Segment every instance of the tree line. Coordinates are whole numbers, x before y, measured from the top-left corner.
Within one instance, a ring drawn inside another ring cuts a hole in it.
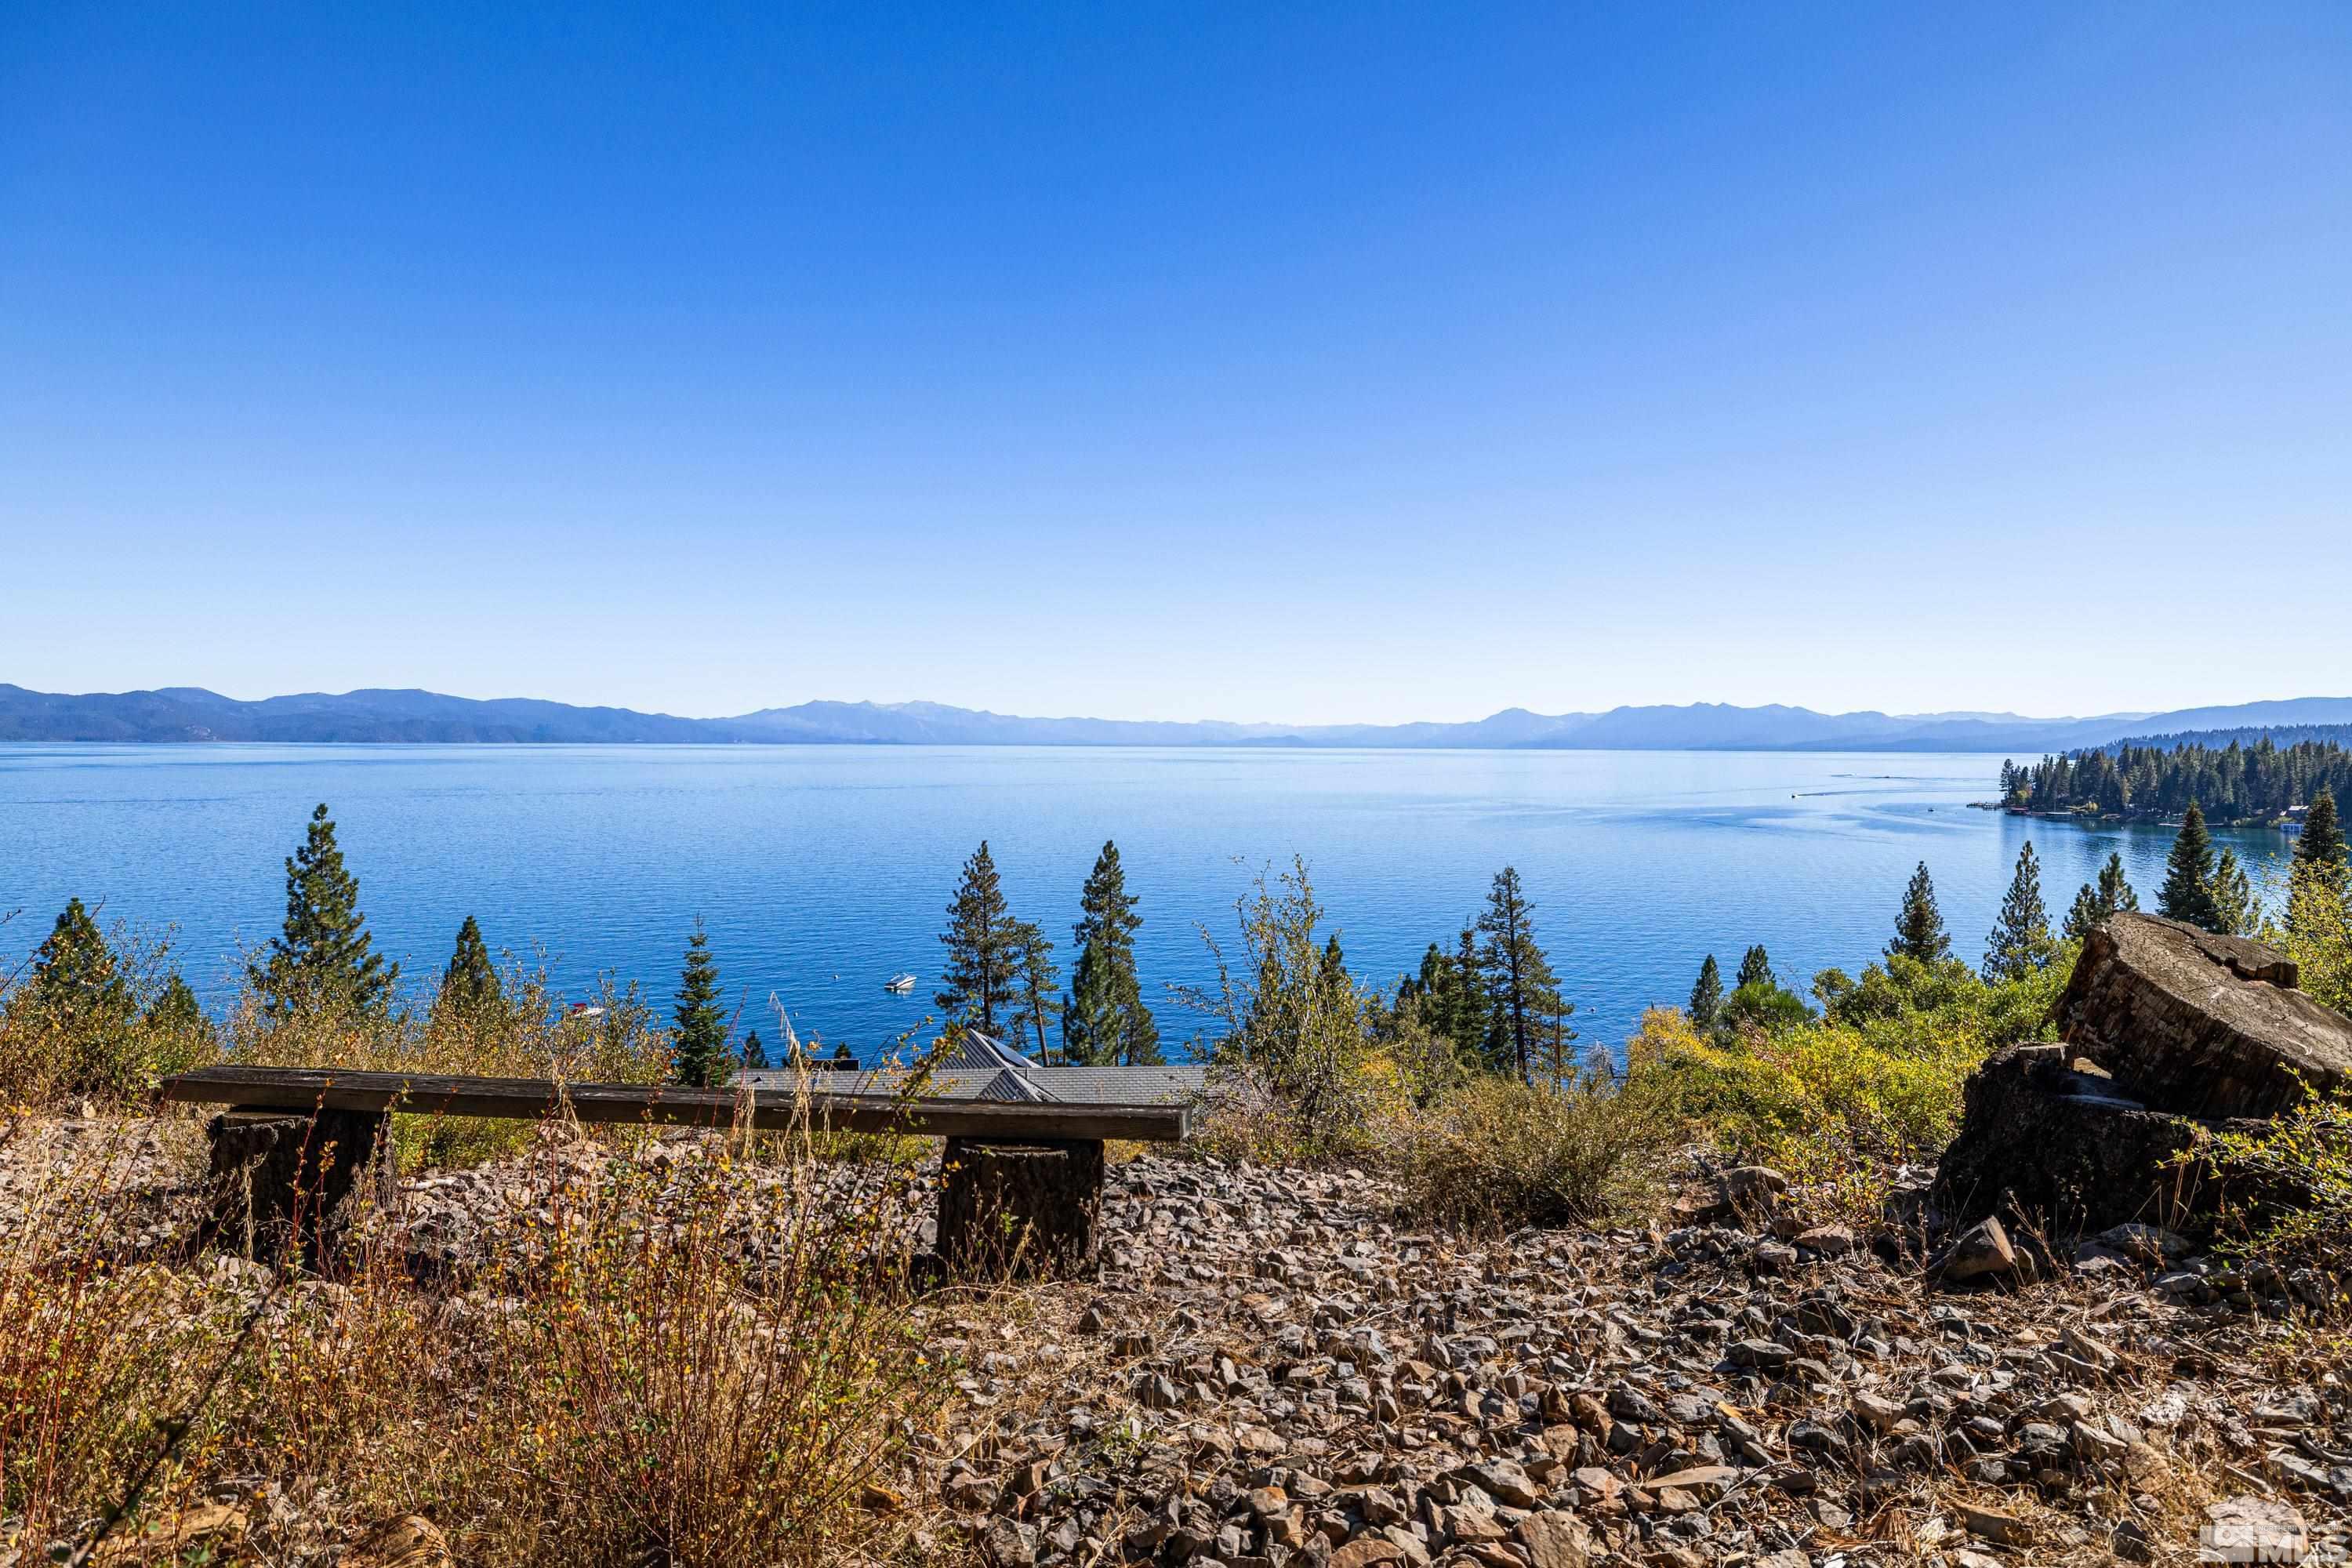
[[[2232,740],[2226,746],[2137,744],[2045,756],[2037,763],[2021,765],[2004,760],[2000,783],[2003,805],[2038,812],[2076,812],[2132,819],[2175,819],[2196,805],[2208,817],[2228,822],[2273,820],[2308,803],[2322,790],[2340,795],[2352,787],[2352,753],[2333,741],[2305,740],[2282,748],[2266,735],[2250,745]]]

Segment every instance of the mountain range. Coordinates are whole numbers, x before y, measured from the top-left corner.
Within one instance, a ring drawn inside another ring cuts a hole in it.
[[[889,704],[818,700],[724,718],[699,719],[524,699],[474,700],[411,689],[371,689],[241,700],[194,687],[110,694],[45,694],[0,682],[0,741],[149,742],[245,742],[382,743],[818,743],[1358,747],[1392,748],[1952,751],[2041,752],[2098,746],[2145,735],[2352,722],[2352,698],[2309,698],[2155,712],[2039,720],[2008,713],[1831,714],[1778,704],[1749,708],[1716,704],[1622,706],[1602,712],[1541,715],[1516,707],[1472,722],[1305,726],[1020,717],[919,701]]]

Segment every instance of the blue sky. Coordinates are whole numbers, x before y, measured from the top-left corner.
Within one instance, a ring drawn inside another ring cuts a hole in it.
[[[240,696],[387,684],[720,714],[819,696],[930,700],[1033,713],[1371,721],[1688,700],[2078,713],[2352,689],[2352,6],[1456,7],[1334,6],[695,7],[0,6],[0,679],[49,690],[201,683]]]

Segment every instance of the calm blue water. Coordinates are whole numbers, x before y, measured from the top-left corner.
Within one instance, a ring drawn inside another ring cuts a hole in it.
[[[1357,974],[1392,982],[1433,938],[1449,943],[1503,864],[1517,866],[1587,1040],[1621,1041],[1648,1003],[1682,1000],[1706,952],[1731,969],[1748,942],[1765,942],[1784,981],[1876,955],[1915,861],[1928,861],[1959,951],[1976,959],[2024,839],[2035,839],[2053,921],[2110,850],[2120,847],[2145,903],[2154,904],[2168,829],[2090,830],[1964,808],[1993,793],[2000,757],[1654,752],[1340,752],[846,747],[118,747],[0,745],[0,909],[25,911],[0,932],[0,962],[21,959],[70,894],[150,927],[176,926],[182,964],[209,1001],[226,997],[239,945],[267,940],[283,911],[283,866],[314,803],[330,802],[377,941],[420,979],[439,972],[462,917],[476,913],[493,949],[547,950],[557,981],[577,990],[604,970],[640,979],[666,1006],[692,920],[702,915],[730,987],[769,1037],[766,998],[780,994],[803,1033],[871,1048],[923,1018],[939,966],[936,937],[964,856],[988,837],[1016,914],[1045,923],[1065,959],[1081,882],[1104,838],[1116,837],[1145,920],[1138,942],[1147,994],[1208,976],[1196,921],[1226,934],[1253,867],[1303,852]],[[2284,854],[2284,838],[2256,833],[2235,839],[2256,860]],[[901,967],[923,977],[912,998],[888,996],[880,983]],[[1193,1026],[1168,1011],[1162,1037],[1186,1038]]]

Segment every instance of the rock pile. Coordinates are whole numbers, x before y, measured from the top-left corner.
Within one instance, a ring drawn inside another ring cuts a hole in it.
[[[2142,914],[2122,913],[2093,932],[2054,1013],[2063,1044],[2017,1046],[1996,1053],[1968,1084],[1962,1131],[1942,1158],[1930,1205],[1954,1224],[2002,1213],[2063,1237],[2134,1222],[2180,1227],[2211,1208],[2220,1196],[2207,1173],[2177,1160],[2201,1126],[2252,1125],[2293,1105],[2306,1084],[2321,1091],[2352,1082],[2352,1023],[2297,991],[2295,964],[2263,945]]]

